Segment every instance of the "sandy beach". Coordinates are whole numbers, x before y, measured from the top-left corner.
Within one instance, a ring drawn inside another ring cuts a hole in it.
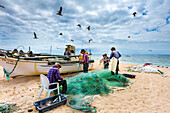
[[[134,66],[134,64],[122,63],[120,63],[120,73],[123,74],[123,73],[136,75],[136,79],[130,79],[132,83],[131,87],[128,88],[124,90],[116,91],[113,93],[106,96],[100,96],[93,101],[92,105],[97,107],[97,112],[100,113],[139,113],[137,112],[144,113],[168,113],[170,110],[170,77],[164,77],[160,74],[149,73],[127,72],[125,67]],[[17,106],[20,106],[20,110],[15,112],[18,113],[27,113],[29,109],[33,109],[32,113],[38,113],[38,112],[33,105],[33,102],[46,98],[46,91],[45,91],[41,94],[40,99],[37,99],[38,95],[40,91],[39,82],[40,84],[40,77],[38,76],[26,76],[28,77],[22,76],[18,77],[8,80],[7,81],[5,77],[3,77],[2,67],[0,67],[0,101],[6,101],[13,102],[17,103]],[[59,107],[58,108],[47,112],[48,113],[81,113],[81,111],[75,110],[71,108],[66,105]],[[168,75],[170,75],[170,68],[168,68],[154,67],[164,72]],[[95,60],[94,69],[94,70],[99,67],[98,66],[99,62]],[[63,75],[61,76],[66,77],[77,75],[76,74],[78,73],[73,73],[75,74]],[[104,66],[100,65],[100,69]]]

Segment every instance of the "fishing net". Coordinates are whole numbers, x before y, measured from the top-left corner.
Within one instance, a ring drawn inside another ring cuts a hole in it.
[[[113,92],[113,90],[109,88],[109,86],[118,87],[127,87],[129,82],[129,80],[122,75],[111,75],[111,74],[110,70],[98,70],[88,73],[83,73],[73,77],[67,79],[67,95],[69,95],[68,104],[68,105],[74,109],[85,111],[96,112],[96,108],[91,106],[91,104],[95,97],[95,95],[106,95]]]
[[[16,104],[2,103],[0,103],[0,112],[3,113],[11,113],[17,110],[18,109],[18,105],[17,107]]]

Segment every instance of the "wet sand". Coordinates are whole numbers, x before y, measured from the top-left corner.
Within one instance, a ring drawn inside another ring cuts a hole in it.
[[[162,77],[162,75],[160,74],[147,73],[129,72],[126,71],[126,67],[133,66],[135,64],[120,63],[120,73],[123,74],[123,73],[136,75],[136,79],[130,79],[132,83],[133,83],[131,87],[124,90],[114,92],[113,94],[109,94],[108,96],[100,96],[93,101],[92,105],[97,107],[97,112],[100,113],[138,113],[136,112],[145,113],[149,113],[153,112],[158,113],[168,113],[170,110],[170,76],[166,77]],[[45,91],[41,94],[40,99],[37,99],[38,95],[40,91],[39,82],[40,84],[40,77],[38,76],[26,76],[28,77],[23,76],[17,77],[13,79],[7,80],[6,79],[3,75],[2,67],[0,67],[0,101],[5,101],[16,102],[19,107],[20,105],[20,110],[15,113],[27,113],[29,108],[30,109],[34,109],[32,113],[38,113],[38,112],[33,105],[33,102],[46,98],[46,91]],[[47,112],[48,113],[81,113],[81,111],[75,110],[71,108],[66,105],[59,107],[58,108]],[[168,75],[170,75],[170,68],[168,68],[154,67],[164,72]],[[77,75],[77,73],[72,74],[62,75],[63,77],[67,77]],[[96,61],[94,65],[94,69],[98,68],[99,61]],[[100,69],[104,66],[100,65],[99,67]]]

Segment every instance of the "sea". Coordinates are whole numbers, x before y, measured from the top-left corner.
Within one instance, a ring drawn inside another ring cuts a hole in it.
[[[146,63],[152,63],[153,66],[168,67],[170,68],[170,54],[134,54],[130,55],[126,56],[128,55],[122,55],[120,59],[120,62],[126,63],[137,64],[142,65]],[[98,60],[102,59],[102,54],[94,54],[90,57],[93,59]]]

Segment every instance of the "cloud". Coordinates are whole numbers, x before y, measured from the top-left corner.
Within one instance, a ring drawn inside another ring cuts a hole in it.
[[[0,11],[0,42],[1,48],[13,49],[20,45],[24,45],[26,49],[31,45],[32,50],[36,52],[48,52],[51,44],[55,50],[56,47],[62,48],[58,50],[53,51],[62,55],[66,44],[72,44],[76,46],[76,48],[90,48],[94,50],[93,52],[98,53],[108,51],[110,51],[110,47],[114,46],[118,48],[121,52],[135,52],[133,53],[140,52],[136,49],[140,49],[144,54],[145,48],[141,48],[141,46],[148,47],[149,49],[149,45],[155,50],[159,47],[158,53],[164,52],[165,54],[170,52],[164,47],[170,48],[170,45],[168,45],[170,33],[169,32],[170,26],[169,22],[170,14],[170,9],[168,5],[170,2],[169,0],[137,0],[115,0],[113,1],[107,0],[55,0],[57,1],[51,0],[9,0],[2,0],[1,4],[5,6],[5,9],[1,8]],[[62,16],[55,15],[59,9],[61,5],[63,8]],[[33,32],[37,32],[36,33],[39,39],[34,41],[33,36]],[[132,14],[135,10],[138,14],[134,18]],[[86,28],[91,25],[91,29],[89,32]],[[90,43],[88,43],[89,38],[94,40]],[[81,24],[82,28],[77,27],[77,24]],[[76,41],[74,43],[70,41],[72,39]],[[62,32],[63,36],[58,35]],[[132,36],[129,40],[128,36]]]

